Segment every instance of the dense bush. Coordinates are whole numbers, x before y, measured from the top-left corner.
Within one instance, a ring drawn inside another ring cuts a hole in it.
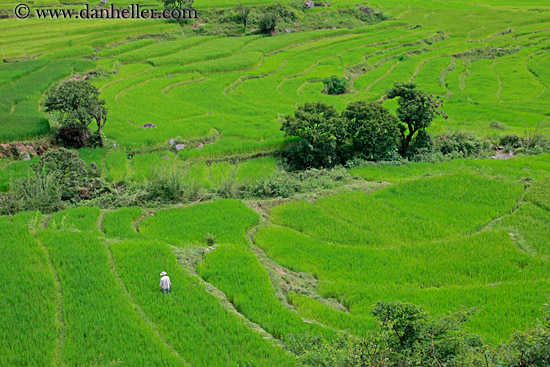
[[[399,107],[396,111],[398,119],[380,104],[373,102],[351,102],[340,115],[333,107],[320,102],[309,102],[298,108],[292,116],[285,116],[281,128],[287,137],[297,137],[282,154],[291,169],[301,169],[327,167],[344,164],[351,159],[360,159],[376,161],[399,159],[399,155],[408,159],[430,153],[433,147],[433,142],[426,130],[437,115],[444,114],[440,111],[441,101],[416,88],[414,83],[396,83],[394,87],[387,91],[387,98],[398,98]],[[468,136],[456,135],[441,149],[462,151],[465,156],[470,155],[472,150],[478,149],[477,142]]]
[[[331,75],[333,76],[323,79],[324,88],[323,92],[327,94],[334,95],[338,95],[343,94],[347,91],[348,85],[347,79],[343,77],[339,77],[335,75]]]
[[[259,19],[258,24],[260,32],[266,34],[270,34],[274,32],[277,24],[277,14],[272,12],[267,12]]]
[[[358,338],[345,334],[334,340],[326,340],[319,336],[295,335],[287,340],[287,348],[298,356],[299,366],[364,367],[368,366],[385,367],[410,367],[414,366],[431,367],[539,367],[548,366],[550,362],[550,327],[548,306],[545,306],[545,319],[525,331],[516,331],[507,342],[497,347],[485,344],[481,338],[471,333],[464,325],[475,310],[463,310],[438,317],[430,315],[422,308],[411,304],[399,302],[377,302],[372,311],[380,327],[363,338]]]
[[[350,158],[357,158],[374,161],[389,160],[397,159],[400,140],[400,126],[398,120],[384,107],[378,103],[357,101],[349,104],[346,109],[342,112],[342,116],[345,120],[348,134],[351,141],[351,149],[350,156],[346,160]]]
[[[282,124],[281,130],[285,131],[286,136],[298,137],[302,138],[290,144],[284,154],[285,159],[292,169],[305,169],[310,168],[333,167],[341,162],[341,150],[344,149],[343,144],[346,140],[346,131],[343,120],[333,106],[330,106],[320,102],[309,102],[301,106],[295,111],[294,116],[286,116]]]
[[[510,135],[505,135],[500,137],[499,141],[499,145],[504,147],[508,149],[513,148],[517,148],[521,147],[522,143],[520,137],[514,134],[508,134]]]
[[[89,165],[79,158],[78,153],[64,148],[50,150],[43,154],[38,162],[31,165],[26,177],[14,182],[11,186],[11,193],[3,199],[5,203],[4,211],[14,213],[23,210],[39,210],[46,213],[58,210],[71,203],[77,203],[83,200],[89,200],[109,192],[110,188],[102,180],[97,166],[93,163]]]
[[[395,117],[384,107],[374,102],[353,102],[340,114],[331,106],[318,102],[311,102],[299,107],[295,112],[294,116],[285,116],[281,129],[289,136],[302,138],[291,143],[282,155],[291,169],[328,168],[344,163],[350,159],[383,160],[397,159],[401,141],[402,128]]]
[[[92,121],[95,121],[99,135],[106,122],[107,116],[107,110],[105,106],[105,100],[99,99],[99,90],[87,80],[69,80],[51,88],[48,92],[45,100],[43,104],[45,111],[56,115],[61,128],[59,129],[58,136],[59,140],[66,146],[79,148],[86,145],[90,136],[88,131],[88,127]],[[99,141],[96,139],[95,144]]]
[[[390,89],[386,92],[386,98],[391,99],[398,98],[398,106],[396,113],[399,119],[403,125],[402,132],[400,152],[402,156],[407,157],[413,156],[416,149],[425,147],[425,139],[419,139],[412,147],[413,139],[418,132],[423,131],[428,128],[435,117],[440,115],[447,119],[447,115],[440,110],[442,103],[440,97],[436,97],[429,95],[424,91],[417,88],[416,84],[412,83],[395,83],[394,87]]]
[[[491,144],[488,140],[482,139],[474,135],[461,132],[453,132],[452,134],[439,136],[434,142],[434,151],[442,153],[444,155],[451,155],[456,158],[467,157],[482,157],[486,156]]]
[[[71,124],[62,126],[57,130],[56,137],[57,142],[62,145],[68,148],[73,148],[78,149],[87,146],[90,139],[90,134],[89,130],[86,126],[79,124]]]

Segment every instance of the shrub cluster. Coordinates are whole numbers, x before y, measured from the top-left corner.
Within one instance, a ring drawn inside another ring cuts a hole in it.
[[[507,151],[514,150],[519,153],[520,152],[527,154],[539,154],[543,153],[550,152],[550,140],[544,135],[535,130],[536,131],[530,134],[526,134],[524,137],[520,137],[514,134],[505,135],[500,137],[499,141],[499,145]]]
[[[107,119],[107,111],[104,100],[99,99],[99,90],[86,79],[81,80],[69,80],[51,88],[48,92],[46,99],[43,104],[45,111],[56,115],[60,127],[56,134],[58,142],[67,147],[72,148],[103,146],[104,142],[102,131]],[[88,127],[93,121],[97,124],[97,131],[91,133]]]
[[[516,331],[507,342],[495,347],[484,343],[482,339],[468,331],[464,324],[476,310],[463,310],[438,317],[429,315],[424,309],[413,304],[398,302],[378,302],[373,308],[372,312],[380,326],[363,338],[358,338],[345,334],[334,340],[326,340],[319,336],[295,335],[287,340],[287,348],[298,357],[300,366],[362,367],[366,366],[395,367],[421,366],[426,367],[460,367],[464,366],[477,367],[511,367],[522,366],[541,367],[550,365],[550,309],[545,305],[545,318],[526,331]]]
[[[1,214],[11,214],[19,211],[32,210],[39,210],[44,213],[50,213],[62,209],[69,204],[73,204],[100,196],[109,191],[109,188],[100,177],[100,173],[95,163],[89,165],[79,158],[78,153],[64,148],[48,150],[37,163],[31,164],[26,177],[12,183],[10,193],[1,197]]]
[[[351,159],[380,160],[390,160],[398,157],[401,129],[398,121],[388,110],[378,103],[358,101],[350,103],[340,115],[333,107],[320,102],[313,102],[307,103],[297,109],[294,116],[287,116],[283,122],[281,129],[289,136],[301,138],[290,144],[283,154],[286,161],[291,169],[301,169],[331,167],[342,164]]]
[[[442,103],[439,97],[434,97],[419,89],[412,83],[396,83],[394,87],[387,91],[386,98],[398,98],[397,117],[379,103],[360,101],[351,102],[339,115],[334,107],[321,102],[312,102],[306,103],[295,111],[294,116],[285,116],[281,129],[285,132],[285,136],[295,138],[283,152],[283,156],[290,169],[326,168],[338,165],[355,166],[362,161],[390,161],[403,159],[412,160],[439,160],[443,158],[482,157],[486,155],[490,146],[490,142],[469,134],[458,132],[433,138],[425,131],[437,115],[447,116],[440,110]],[[339,92],[342,85],[338,84],[338,78],[334,77],[326,80],[326,92]]]
[[[323,92],[327,94],[334,95],[344,94],[347,90],[348,86],[348,82],[346,78],[340,77],[334,75],[330,77],[323,80],[324,88]]]

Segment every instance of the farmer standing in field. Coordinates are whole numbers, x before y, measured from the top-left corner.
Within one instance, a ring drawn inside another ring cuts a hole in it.
[[[170,293],[172,287],[170,279],[166,272],[164,272],[164,271],[160,273],[161,278],[160,281],[160,290],[164,293]]]

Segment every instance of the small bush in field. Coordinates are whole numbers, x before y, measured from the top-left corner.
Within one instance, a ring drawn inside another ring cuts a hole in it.
[[[348,85],[348,80],[343,77],[339,77],[335,75],[330,77],[323,80],[324,88],[324,93],[332,95],[336,95],[343,94],[347,91]]]

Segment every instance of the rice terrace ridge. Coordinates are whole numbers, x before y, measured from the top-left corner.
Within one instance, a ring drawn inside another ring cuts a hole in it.
[[[19,1],[1,0],[0,5],[0,275],[0,367],[138,367],[142,366],[191,367],[550,367],[550,32],[550,2],[541,0],[370,0],[308,1],[296,0],[104,0],[93,2],[46,0]]]

